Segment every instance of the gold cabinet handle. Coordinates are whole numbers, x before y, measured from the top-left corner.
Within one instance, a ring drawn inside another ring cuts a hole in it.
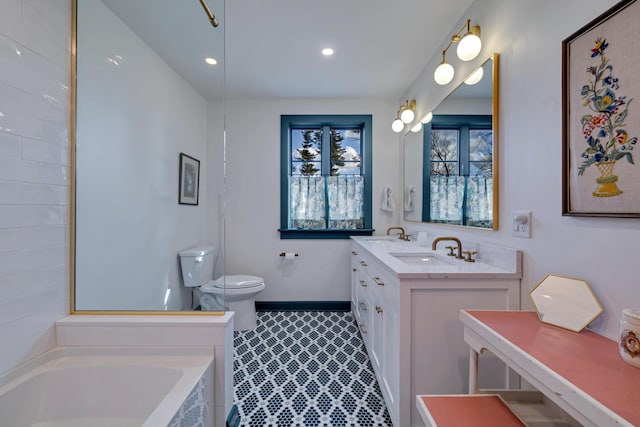
[[[366,267],[367,265],[368,264],[364,261],[360,261],[360,263],[361,265]]]
[[[381,306],[376,305],[375,307],[376,311],[378,314],[382,314],[383,312],[383,310]]]
[[[377,285],[382,286],[384,286],[384,282],[380,279],[381,278],[377,276],[373,278]]]
[[[361,280],[359,281],[361,286],[363,287],[367,287],[367,285],[365,281],[363,280]]]
[[[366,334],[367,334],[367,332],[366,328],[364,324],[360,323],[359,326],[361,333]]]
[[[367,306],[365,302],[359,302],[360,309],[364,311],[368,311],[368,310]]]
[[[351,255],[357,255],[357,252],[355,251],[350,252],[353,254]]]
[[[355,272],[358,270],[355,268],[353,268],[352,271]]]

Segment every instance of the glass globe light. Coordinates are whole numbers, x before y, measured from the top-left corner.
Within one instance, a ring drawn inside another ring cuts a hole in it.
[[[420,122],[423,124],[427,124],[431,121],[433,117],[433,113],[431,112],[429,112],[422,118]]]
[[[434,75],[434,79],[437,83],[441,85],[445,85],[449,83],[453,79],[454,75],[454,70],[453,66],[448,63],[444,61],[435,69]]]
[[[400,118],[402,122],[406,124],[410,123],[414,120],[415,116],[415,115],[414,111],[408,108],[404,108],[406,109],[403,109],[400,115]]]
[[[480,38],[476,35],[471,33],[467,33],[458,43],[457,48],[457,56],[463,61],[469,61],[475,58],[479,54],[482,47],[482,43]]]
[[[419,122],[418,122],[411,128],[411,132],[416,133],[420,132],[422,129],[423,124]]]
[[[464,81],[465,84],[469,85],[473,85],[479,82],[483,77],[484,72],[482,67],[480,67],[468,77]]]
[[[392,130],[397,133],[401,132],[404,128],[404,123],[398,118],[396,118],[392,123]]]

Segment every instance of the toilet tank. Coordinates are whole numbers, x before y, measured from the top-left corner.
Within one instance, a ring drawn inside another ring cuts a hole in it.
[[[197,287],[202,285],[213,279],[213,275],[216,251],[216,248],[212,246],[204,246],[202,247],[196,247],[184,250],[179,253],[183,280],[185,287]]]

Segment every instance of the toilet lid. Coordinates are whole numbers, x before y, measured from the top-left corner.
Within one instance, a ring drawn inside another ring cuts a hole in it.
[[[232,289],[247,288],[259,286],[263,283],[263,279],[261,277],[248,275],[226,275],[228,276],[223,276],[206,284],[201,287],[201,289],[206,291],[206,287],[210,287]]]

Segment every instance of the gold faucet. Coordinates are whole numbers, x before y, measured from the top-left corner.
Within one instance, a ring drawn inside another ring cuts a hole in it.
[[[394,227],[389,227],[387,230],[387,235],[390,235],[390,231],[393,230],[400,230],[400,232],[398,236],[398,238],[405,241],[409,241],[409,239],[410,235],[405,234],[405,231],[403,227],[397,226],[392,226]]]
[[[452,241],[456,243],[457,245],[457,251],[456,258],[459,259],[463,259],[464,257],[462,254],[462,246],[461,242],[458,238],[454,237],[439,237],[435,239],[434,240],[432,244],[432,250],[436,250],[437,243],[441,241]]]

